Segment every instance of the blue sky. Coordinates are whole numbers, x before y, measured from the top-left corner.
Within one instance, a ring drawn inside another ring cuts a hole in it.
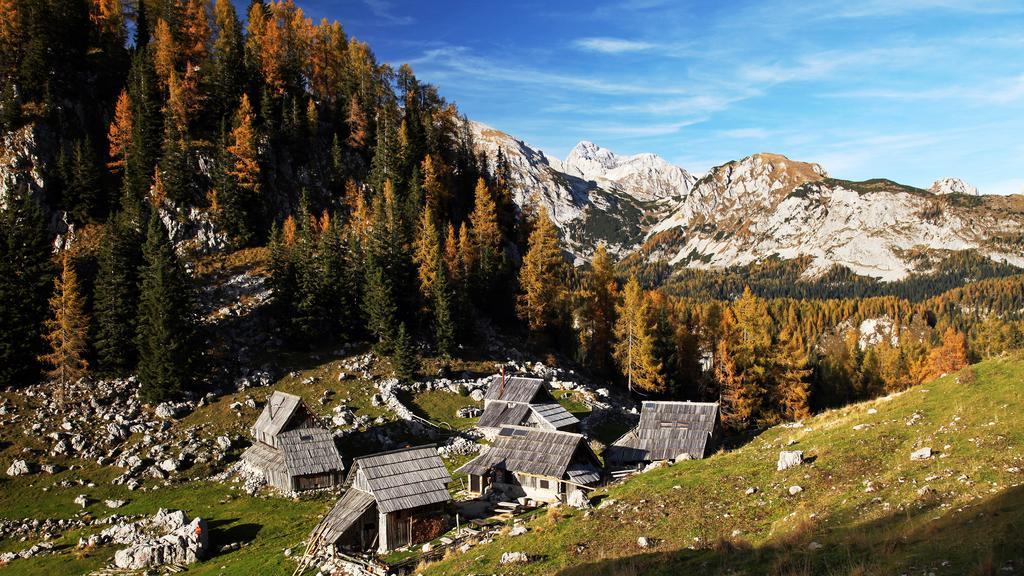
[[[370,43],[380,60],[395,64],[410,62],[418,76],[433,84],[471,118],[504,130],[562,159],[578,140],[588,139],[622,154],[651,151],[696,173],[759,151],[779,152],[795,159],[820,162],[835,177],[854,179],[884,177],[925,188],[942,176],[961,177],[988,193],[1022,192],[1024,181],[1024,2],[985,0],[764,0],[736,1],[627,0],[619,2],[324,0],[297,0],[309,16],[339,19],[348,33]]]

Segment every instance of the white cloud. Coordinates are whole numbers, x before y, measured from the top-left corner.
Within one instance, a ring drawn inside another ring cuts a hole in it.
[[[616,38],[602,37],[579,38],[573,43],[576,47],[584,50],[598,52],[608,54],[617,54],[650,50],[657,46],[647,42]]]
[[[363,0],[364,3],[376,17],[388,24],[397,25],[406,25],[411,24],[415,21],[410,15],[395,15],[393,3],[389,0]]]

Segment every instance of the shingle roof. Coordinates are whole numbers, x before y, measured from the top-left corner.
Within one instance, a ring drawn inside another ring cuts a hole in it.
[[[517,425],[522,424],[525,418],[530,411],[530,405],[523,403],[512,403],[501,401],[496,401],[488,403],[478,421],[477,426],[487,428],[498,428],[504,425]]]
[[[313,533],[314,546],[320,543],[336,543],[344,534],[375,502],[373,496],[361,490],[353,488],[347,491],[335,505]]]
[[[506,426],[501,428],[492,445],[483,453],[460,468],[458,472],[481,475],[494,468],[562,479],[571,467],[575,468],[573,458],[581,444],[589,450],[584,438],[579,434],[523,427]]]
[[[277,471],[282,473],[286,471],[284,460],[279,450],[273,448],[257,442],[252,445],[244,451],[241,458],[250,465],[260,470],[266,471],[270,470]]]
[[[362,473],[374,497],[381,512],[385,513],[449,501],[450,497],[446,484],[452,479],[440,458],[434,445],[417,447],[381,453],[355,459],[350,474],[350,478],[358,472]]]
[[[274,391],[268,399],[253,428],[254,432],[261,432],[274,437],[281,432],[297,409],[303,404],[299,396],[278,391]]]
[[[316,474],[332,471],[343,471],[344,467],[341,456],[337,448],[331,433],[321,428],[294,429],[277,435],[278,446],[289,474],[293,476],[300,476]]]
[[[502,384],[502,374],[492,376],[490,385],[484,397],[485,400],[501,400],[509,402],[517,402],[528,403],[534,400],[535,396],[543,389],[544,379],[537,378],[510,376],[505,376]]]
[[[580,421],[561,405],[557,403],[546,403],[544,404],[531,404],[530,408],[537,417],[553,429],[561,429],[565,427],[575,425]]]
[[[673,459],[684,452],[699,459],[706,456],[707,445],[715,431],[718,413],[718,403],[672,402],[652,402],[643,402],[639,425],[614,442],[604,453],[607,460],[619,462],[651,461]]]

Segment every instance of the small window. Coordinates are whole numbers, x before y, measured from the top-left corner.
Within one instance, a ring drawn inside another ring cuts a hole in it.
[[[539,482],[539,487],[542,489],[548,489],[549,487],[549,481],[547,480],[541,479]]]

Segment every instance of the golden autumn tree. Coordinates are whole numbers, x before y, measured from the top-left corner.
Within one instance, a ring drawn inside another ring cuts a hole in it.
[[[590,269],[584,276],[580,296],[580,333],[581,347],[586,364],[598,374],[608,374],[612,366],[612,353],[614,341],[615,309],[618,296],[618,291],[614,273],[614,263],[603,242],[598,244],[592,257]]]
[[[348,130],[348,134],[346,140],[346,145],[353,150],[359,151],[365,148],[367,141],[368,124],[365,113],[355,98],[349,100],[349,105],[346,117],[346,123]]]
[[[448,169],[443,160],[429,154],[421,161],[420,170],[422,181],[421,185],[424,195],[425,204],[437,215],[442,215],[442,209],[449,198],[448,183]]]
[[[255,115],[247,94],[242,95],[239,107],[236,113],[234,127],[231,132],[231,143],[227,150],[232,160],[232,165],[229,172],[241,189],[247,191],[254,197],[259,196],[260,186],[260,169],[256,130],[254,125]]]
[[[521,293],[517,296],[517,312],[520,319],[524,321],[534,334],[538,334],[556,325],[560,320],[567,296],[567,290],[563,282],[566,269],[566,264],[561,248],[557,229],[545,210],[540,210],[536,224],[529,238],[528,246],[519,275]]]
[[[54,292],[49,302],[52,316],[46,322],[46,338],[51,351],[39,359],[51,367],[47,374],[52,381],[59,386],[58,390],[62,391],[66,385],[83,377],[88,372],[88,364],[84,357],[87,351],[87,336],[89,320],[84,311],[84,299],[80,292],[77,274],[67,250],[62,257],[63,270],[54,282]]]
[[[439,233],[429,209],[424,208],[421,213],[418,229],[414,241],[414,250],[413,259],[416,266],[419,283],[419,290],[424,302],[430,301],[434,293],[434,284],[437,280],[438,264],[442,259]]]
[[[810,387],[809,378],[812,372],[809,366],[809,360],[804,341],[799,332],[794,326],[786,326],[779,335],[772,362],[772,381],[775,403],[782,418],[789,421],[797,421],[810,417]]]
[[[479,178],[475,190],[474,210],[470,215],[470,221],[474,251],[474,257],[478,279],[482,287],[488,288],[494,280],[499,264],[502,239],[501,233],[498,223],[496,204],[488,187],[483,178]]]
[[[661,393],[665,391],[665,379],[662,370],[662,365],[655,352],[655,343],[653,333],[653,320],[649,297],[639,283],[636,277],[632,276],[624,288],[622,302],[616,308],[617,319],[614,330],[615,340],[613,354],[622,374],[626,377],[628,389],[632,392],[635,388],[647,393]]]
[[[455,284],[462,283],[465,279],[462,273],[463,269],[463,260],[460,254],[458,238],[455,228],[452,223],[448,222],[446,229],[446,233],[444,243],[444,261],[448,275],[449,281]]]
[[[126,34],[124,7],[121,0],[92,0],[90,12],[90,18],[99,35],[105,42],[115,45],[119,43],[123,44]]]
[[[964,368],[969,364],[966,341],[964,334],[949,326],[943,334],[941,345],[931,350],[919,381],[924,382],[935,379],[947,374],[951,374]]]
[[[171,28],[167,21],[161,18],[157,21],[153,35],[154,51],[154,67],[161,85],[165,88],[169,85],[172,73],[176,72],[179,53]]]
[[[182,29],[181,58],[187,63],[195,68],[200,68],[204,66],[209,56],[212,42],[212,30],[210,26],[210,16],[207,11],[207,0],[189,0],[185,9]]]
[[[730,306],[723,312],[720,329],[721,337],[715,347],[715,378],[719,387],[720,412],[723,425],[731,429],[739,430],[750,426],[759,414],[763,398],[762,389],[749,370],[742,349],[742,336],[738,331],[736,315]]]
[[[122,90],[118,98],[115,108],[115,115],[108,132],[109,150],[110,161],[107,167],[114,171],[121,171],[124,167],[126,154],[132,138],[132,111],[130,99],[126,90]]]

